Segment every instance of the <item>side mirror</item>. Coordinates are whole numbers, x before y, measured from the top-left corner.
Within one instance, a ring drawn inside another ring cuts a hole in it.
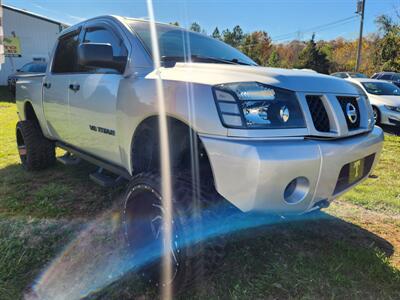
[[[22,70],[18,69],[17,68],[16,72],[20,72]]]
[[[78,48],[78,64],[82,66],[102,68],[107,68],[116,70],[122,73],[125,65],[124,61],[117,60],[113,55],[113,50],[111,44],[95,43],[81,43]]]

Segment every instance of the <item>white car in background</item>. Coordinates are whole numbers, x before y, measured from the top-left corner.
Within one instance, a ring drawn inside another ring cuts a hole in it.
[[[364,74],[356,72],[337,72],[335,73],[329,74],[332,76],[344,79],[349,78],[367,78],[369,77]]]
[[[371,104],[373,108],[374,116],[377,124],[381,124],[399,126],[400,128],[400,88],[392,83],[374,79],[356,78],[350,78],[345,80],[347,80],[352,82],[356,84],[367,94]]]

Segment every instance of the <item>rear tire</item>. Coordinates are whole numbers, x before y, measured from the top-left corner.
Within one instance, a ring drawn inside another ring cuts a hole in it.
[[[16,135],[18,150],[22,165],[27,171],[35,171],[44,169],[54,164],[55,162],[55,146],[53,142],[44,137],[38,124],[31,120],[27,120],[23,121],[19,121],[16,126]]]
[[[177,176],[177,179],[173,179],[172,188],[172,227],[171,268],[172,280],[168,282],[163,282],[161,277],[162,269],[162,257],[157,258],[151,263],[141,267],[139,272],[147,282],[155,286],[172,285],[175,292],[191,285],[197,280],[201,281],[204,276],[214,269],[222,258],[224,253],[225,240],[223,236],[213,237],[209,240],[202,229],[216,222],[222,222],[217,217],[215,210],[211,209],[208,202],[212,196],[200,190],[194,188],[187,176]],[[161,186],[161,178],[158,173],[148,172],[136,175],[131,181],[126,192],[123,210],[124,232],[130,251],[136,251],[147,246],[152,243],[151,251],[157,249],[159,253],[164,241],[159,233],[163,231],[162,225],[163,213]]]

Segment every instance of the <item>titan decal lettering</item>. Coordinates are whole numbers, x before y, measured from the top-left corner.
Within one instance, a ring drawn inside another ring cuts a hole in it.
[[[96,132],[102,133],[105,134],[115,136],[115,130],[105,128],[93,125],[89,125],[90,130]]]

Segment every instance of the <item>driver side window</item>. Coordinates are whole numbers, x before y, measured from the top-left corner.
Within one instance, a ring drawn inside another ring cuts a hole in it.
[[[122,61],[126,63],[128,54],[127,48],[125,46],[122,39],[120,38],[110,30],[104,27],[97,26],[93,27],[87,28],[84,36],[83,43],[103,43],[112,45],[114,59]],[[113,69],[104,68],[88,67],[81,67],[81,71],[85,72],[94,73],[120,73]]]

